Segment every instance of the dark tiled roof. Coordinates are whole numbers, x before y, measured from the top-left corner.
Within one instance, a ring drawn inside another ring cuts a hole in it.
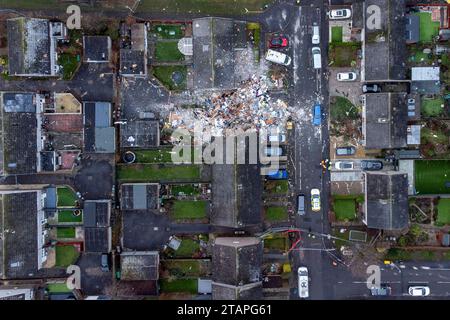
[[[101,227],[84,227],[84,244],[86,252],[90,252],[107,253],[111,251],[111,228]]]
[[[382,173],[372,173],[366,172],[366,206],[367,226],[370,228],[388,230],[397,230],[402,229],[408,226],[409,217],[408,210],[408,179],[407,174],[394,172]]]
[[[407,14],[406,17],[406,41],[412,43],[416,43],[420,41],[420,19],[418,15],[411,14]]]
[[[83,102],[84,118],[84,138],[85,152],[110,153],[115,153],[115,128],[111,126],[112,122],[111,115],[111,104],[108,102]]]
[[[83,39],[84,61],[89,62],[109,62],[111,53],[111,40],[109,36],[84,36]]]
[[[120,49],[120,73],[123,75],[133,75],[142,76],[147,74],[146,70],[147,66],[147,62],[145,56],[145,52],[142,50]]]
[[[261,270],[263,250],[263,245],[259,238],[248,237],[236,238],[235,237],[225,238],[216,238],[213,248],[212,261],[212,278],[214,282],[235,286],[258,282],[261,280]]]
[[[0,241],[4,244],[0,248],[0,269],[1,277],[6,278],[25,278],[31,275],[36,276],[38,269],[38,259],[37,228],[38,219],[37,214],[37,193],[34,191],[19,193],[0,195],[0,233],[4,235]]]
[[[121,129],[120,133],[121,137],[121,147],[124,148],[131,147],[144,148],[155,147],[159,146],[159,122],[156,120],[138,120],[136,121],[129,121],[125,124],[121,125]]]
[[[109,219],[110,219],[111,202],[102,200],[99,201],[95,200],[88,200],[84,202],[83,213],[83,221],[85,227],[108,227],[110,223]]]
[[[364,35],[364,77],[366,81],[401,80],[406,80],[406,59],[407,55],[406,44],[405,0],[366,0],[364,10],[366,24]],[[381,10],[381,29],[370,29],[367,27],[368,21],[372,15],[367,13],[368,9],[370,5],[377,5]]]
[[[229,286],[213,282],[212,287],[212,296],[213,300],[261,300],[263,296],[262,295],[262,282],[237,287],[233,286]]]
[[[31,18],[17,18],[7,20],[8,38],[8,50],[9,62],[8,60],[9,72],[12,75],[50,75],[51,73],[49,24],[48,20]]]
[[[365,147],[368,149],[389,149],[406,147],[407,127],[407,116],[406,93],[377,93],[375,94],[369,94],[365,95],[365,114],[363,128],[365,139]]]
[[[143,184],[138,183],[134,184],[121,184],[121,209],[126,210],[138,210],[157,209],[159,200],[159,188],[158,184]]]
[[[37,120],[34,103],[30,106],[32,102],[32,95],[28,94],[4,94],[2,100],[2,112],[3,134],[3,141],[2,152],[0,152],[3,156],[2,162],[4,167],[3,171],[9,174],[24,174],[37,172]]]
[[[120,257],[121,259],[121,280],[127,281],[130,280],[134,281],[141,280],[158,280],[159,276],[159,252],[155,251],[136,251],[134,252],[123,252]]]

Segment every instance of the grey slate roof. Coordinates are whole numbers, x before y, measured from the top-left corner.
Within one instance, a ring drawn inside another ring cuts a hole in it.
[[[38,268],[37,218],[38,202],[38,193],[34,191],[29,192],[6,194],[0,194],[0,232],[3,236],[0,239],[0,278],[25,278],[30,276],[30,274],[36,275]]]
[[[406,93],[374,93],[365,95],[366,102],[363,108],[364,115],[363,120],[363,132],[365,139],[365,147],[368,149],[392,149],[406,147],[407,129],[407,114]]]
[[[236,287],[213,282],[212,285],[212,296],[213,300],[260,300],[263,298],[262,291],[262,282],[249,284],[247,285]]]
[[[87,200],[84,202],[83,213],[83,221],[85,227],[108,227],[110,224],[110,219],[111,201],[107,200]]]
[[[134,121],[129,121],[125,124],[121,126],[120,137],[121,135],[121,148],[128,148],[132,147],[137,148],[146,148],[155,147],[159,146],[159,135],[160,137],[159,122],[156,120],[138,120]]]
[[[0,174],[23,174],[36,173],[38,168],[37,157],[37,124],[36,107],[33,101],[33,94],[25,93],[2,93],[1,121],[3,128],[0,134],[0,151],[2,168],[0,168]]]
[[[110,102],[83,102],[84,118],[84,138],[85,150],[86,152],[107,153],[115,153],[115,128],[111,126],[112,123],[111,106]]]
[[[51,65],[51,60],[49,27],[49,23],[47,19],[26,18],[21,17],[7,20],[8,44],[8,54],[9,58],[8,62],[9,72],[10,75],[26,75],[47,76],[52,74]]]
[[[120,255],[121,269],[121,280],[125,281],[152,280],[159,280],[159,252],[155,251],[135,251],[133,252],[124,252]]]
[[[86,252],[107,253],[111,251],[111,227],[84,227],[84,248]]]
[[[213,248],[212,259],[212,279],[214,282],[232,286],[239,286],[252,283],[256,283],[261,281],[261,270],[263,251],[263,244],[260,239],[253,237],[220,237],[215,240]]]
[[[145,56],[145,50],[120,49],[120,72],[122,75],[135,76],[145,76],[147,73],[147,62]]]
[[[369,228],[388,230],[399,230],[408,226],[409,219],[408,192],[408,179],[407,174],[395,172],[366,172],[365,191],[366,223]]]
[[[84,51],[83,58],[85,62],[109,62],[111,57],[111,38],[108,36],[83,36],[83,49]]]
[[[145,183],[137,183],[133,184],[121,184],[121,210],[140,210],[157,209],[159,206],[159,185],[154,183],[147,184]]]
[[[234,55],[234,49],[244,47],[246,43],[245,36],[246,29],[245,23],[226,18],[207,17],[193,20],[193,53],[194,89],[216,88],[233,88],[235,84],[234,70],[235,66]]]
[[[363,51],[364,81],[373,81],[406,80],[406,59],[407,55],[406,44],[405,0],[367,0],[364,2],[365,26]],[[381,29],[372,30],[367,27],[368,21],[372,15],[367,14],[367,8],[372,5],[377,5],[381,10]]]

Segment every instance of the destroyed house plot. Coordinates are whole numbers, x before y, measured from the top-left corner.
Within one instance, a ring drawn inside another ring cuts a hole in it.
[[[4,92],[0,93],[1,99],[0,121],[2,125],[2,131],[0,135],[0,174],[28,174],[40,172],[39,149],[42,144],[40,140],[40,129],[35,96],[33,93],[16,93]]]

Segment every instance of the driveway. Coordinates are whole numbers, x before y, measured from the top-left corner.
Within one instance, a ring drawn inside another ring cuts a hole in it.
[[[352,102],[355,106],[361,106],[360,97],[362,94],[360,79],[361,75],[359,70],[355,68],[330,68],[329,85],[329,90],[330,96],[341,96],[346,98]],[[337,74],[342,72],[355,72],[357,75],[357,81],[337,81]]]

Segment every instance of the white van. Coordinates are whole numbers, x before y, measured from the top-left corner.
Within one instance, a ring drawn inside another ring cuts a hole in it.
[[[320,37],[319,26],[317,25],[313,25],[313,29],[311,30],[313,30],[312,39],[312,44],[314,44],[316,45],[320,43]]]
[[[322,65],[321,60],[321,51],[319,47],[313,47],[312,49],[313,59],[313,63],[314,69],[321,69]]]
[[[274,63],[281,64],[286,66],[290,65],[291,61],[291,58],[285,54],[271,49],[269,49],[266,54],[266,60],[267,60]]]

